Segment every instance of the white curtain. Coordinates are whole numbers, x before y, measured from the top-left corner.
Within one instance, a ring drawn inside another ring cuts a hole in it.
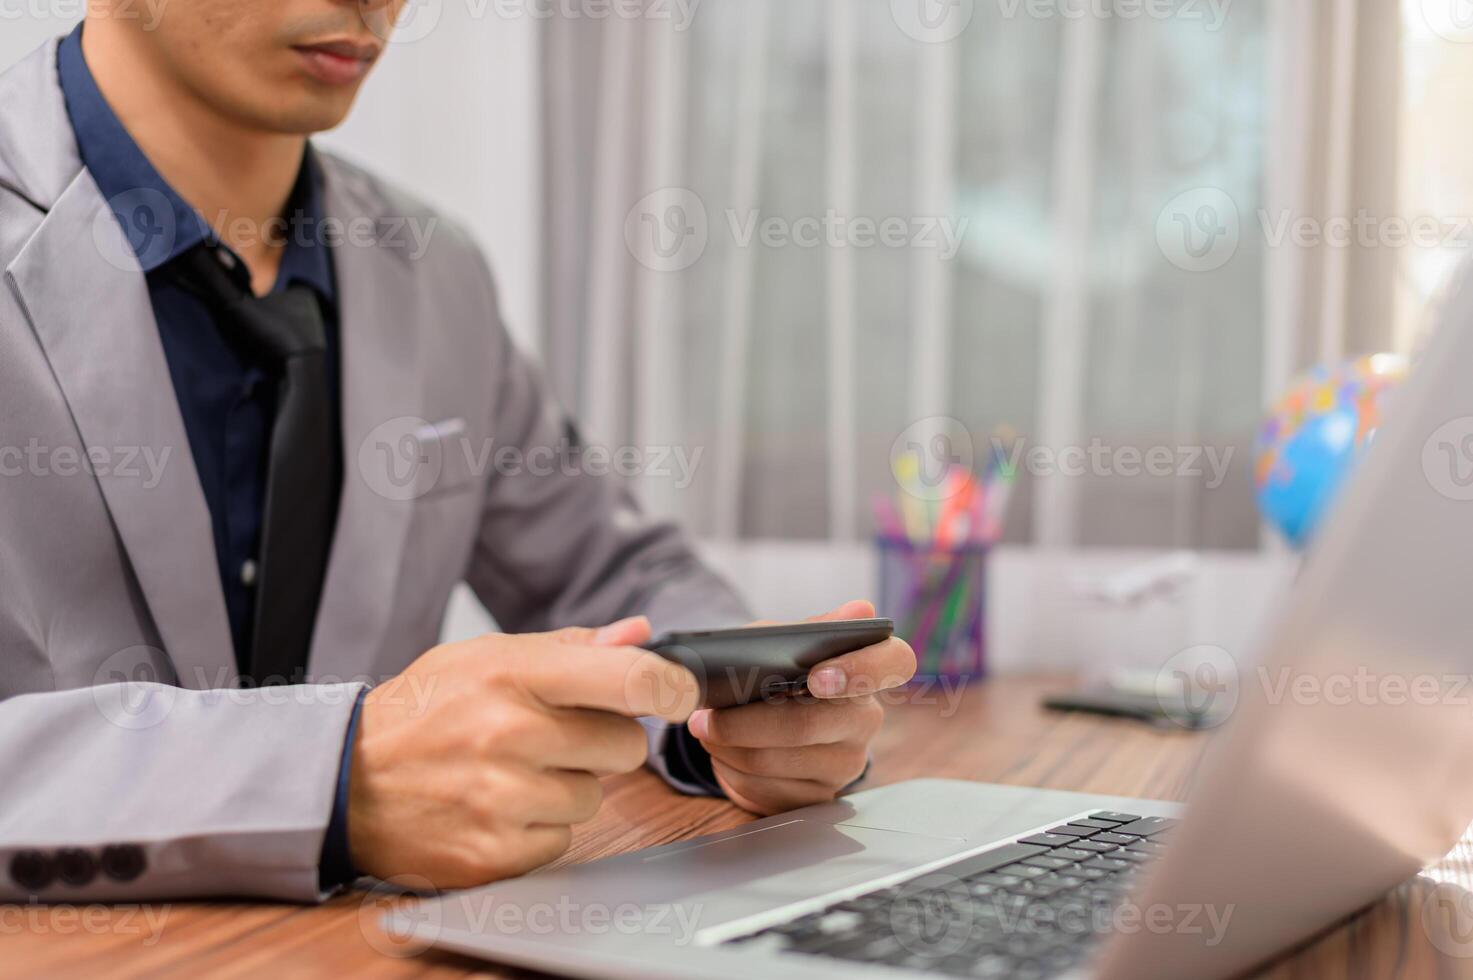
[[[1362,216],[1383,220],[1404,213],[1398,186],[1399,137],[1398,116],[1403,103],[1402,12],[1396,4],[1363,0],[1298,0],[1271,4],[1271,104],[1265,210],[1259,232],[1276,240],[1293,219],[1308,218],[1328,229],[1330,220]],[[1389,349],[1394,345],[1396,277],[1404,249],[1374,246],[1359,234],[1349,248],[1332,244],[1329,235],[1315,235],[1298,245],[1287,242],[1269,253],[1266,379],[1275,390],[1307,364]]]
[[[643,17],[550,20],[545,26],[543,66],[548,174],[544,347],[555,382],[598,441],[702,451],[694,483],[646,480],[646,498],[713,539],[858,539],[870,534],[869,497],[892,490],[890,445],[917,420],[953,416],[969,431],[980,457],[997,425],[1008,424],[1033,448],[1103,447],[1105,463],[1075,477],[1026,470],[1010,516],[1008,538],[1062,545],[1256,547],[1260,532],[1251,496],[1251,437],[1264,400],[1307,361],[1384,346],[1390,323],[1379,316],[1388,274],[1371,256],[1305,254],[1270,244],[1262,230],[1276,206],[1320,216],[1395,192],[1394,155],[1378,150],[1394,136],[1397,18],[1369,0],[1241,0],[1212,15],[1133,19],[1009,16],[1009,4],[957,4],[967,22],[920,29],[900,2],[705,0],[686,29],[653,4]],[[1228,258],[1171,241],[1178,222],[1226,216],[1199,206],[1224,201],[1238,216]],[[862,243],[843,228],[805,248],[801,223],[831,215],[848,224],[902,219],[909,238],[895,247]],[[1121,462],[1155,447],[1211,452],[1228,463],[1225,474],[1177,454],[1170,477],[1135,472]],[[951,256],[935,220],[961,237]]]

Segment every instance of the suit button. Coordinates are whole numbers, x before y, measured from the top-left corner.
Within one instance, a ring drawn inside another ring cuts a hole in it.
[[[123,882],[135,880],[146,868],[146,860],[142,848],[136,845],[111,845],[103,849],[101,857],[101,869],[110,878]]]
[[[56,864],[58,877],[66,884],[79,887],[88,884],[95,878],[97,871],[97,861],[89,851],[75,848],[69,848],[57,851]]]
[[[27,850],[16,853],[10,862],[9,873],[12,880],[23,889],[32,892],[39,892],[52,882],[54,875],[53,862],[46,853],[36,850]]]

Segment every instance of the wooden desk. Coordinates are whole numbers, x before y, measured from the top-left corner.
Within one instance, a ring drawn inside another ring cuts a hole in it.
[[[0,906],[0,975],[13,976],[321,976],[436,977],[508,974],[485,963],[433,951],[411,958],[395,958],[378,951],[389,943],[374,927],[382,908],[358,895],[345,895],[321,907],[228,903],[159,904],[143,910],[114,907]],[[1203,736],[1180,732],[1159,733],[1132,722],[1044,712],[1037,705],[1041,693],[1064,684],[1036,678],[995,681],[969,689],[949,717],[942,703],[895,706],[875,749],[872,786],[925,775],[1168,799],[1184,798],[1206,743]],[[1279,980],[1328,977],[1473,977],[1473,933],[1451,956],[1439,951],[1423,924],[1422,910],[1437,883],[1424,875],[1404,885],[1378,904],[1289,956],[1264,975]],[[580,829],[564,862],[577,862],[731,828],[751,818],[722,801],[679,797],[646,772],[610,779],[601,815]],[[1431,873],[1447,883],[1436,891],[1472,912],[1473,842],[1467,840]]]

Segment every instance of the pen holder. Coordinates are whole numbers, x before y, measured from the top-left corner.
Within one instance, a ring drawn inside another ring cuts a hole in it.
[[[897,634],[908,641],[916,652],[918,680],[944,677],[967,681],[985,677],[986,663],[984,644],[987,558],[991,545],[979,542],[950,546],[881,536],[876,542],[879,554],[881,614],[895,620]]]

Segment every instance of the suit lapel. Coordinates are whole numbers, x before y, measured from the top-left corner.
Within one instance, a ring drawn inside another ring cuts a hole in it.
[[[25,310],[69,406],[86,451],[114,461],[131,452],[150,453],[163,463],[161,481],[153,486],[145,467],[97,473],[98,483],[160,635],[185,687],[201,688],[233,683],[236,672],[227,616],[219,580],[211,524],[159,337],[146,283],[117,222],[89,174],[81,171],[59,196],[34,235],[7,269],[7,277]]]
[[[141,450],[167,459],[159,485],[113,473],[96,478],[154,621],[184,686],[199,688],[233,682],[236,670],[208,512],[167,366],[146,285],[128,244],[91,176],[81,168],[55,73],[56,42],[51,42],[0,77],[0,142],[13,151],[1,164],[47,215],[5,273],[44,349],[87,451]],[[354,677],[378,659],[399,584],[399,570],[414,510],[371,472],[376,445],[423,411],[415,273],[407,257],[387,246],[349,242],[334,249],[341,322],[342,419],[345,459],[343,494],[308,667],[318,677]],[[345,222],[376,220],[385,208],[380,195],[357,175],[325,158],[324,215]]]
[[[414,298],[417,294],[414,271],[407,259],[387,246],[351,241],[333,248],[339,302],[344,479],[335,534],[309,661],[311,677],[327,681],[350,678],[378,660],[399,584],[400,565],[414,511],[414,501],[393,492],[375,473],[381,441],[397,439],[406,422],[423,412],[419,373],[421,332]],[[351,174],[325,158],[324,216],[346,223],[377,220],[381,202]]]

